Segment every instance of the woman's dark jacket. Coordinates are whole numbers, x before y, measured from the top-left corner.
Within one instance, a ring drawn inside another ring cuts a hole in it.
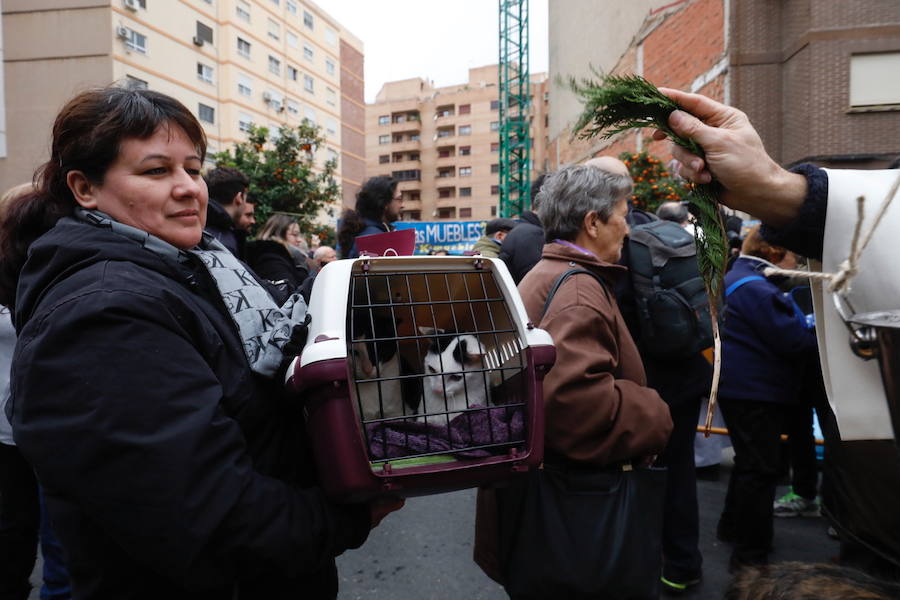
[[[815,359],[816,335],[797,314],[784,292],[772,282],[764,278],[749,280],[727,296],[722,329],[722,369],[719,392],[723,399],[733,399],[789,403],[796,401],[803,374],[811,360]],[[762,277],[762,271],[771,264],[752,257],[740,256],[726,276],[724,283],[726,291],[734,284],[747,277]]]
[[[286,246],[274,240],[256,240],[246,244],[246,262],[258,276],[272,282],[284,282],[288,290],[293,290],[298,288],[309,274],[307,270],[298,267]]]
[[[16,317],[19,340],[13,360],[11,414],[16,441],[41,481],[55,531],[65,547],[75,598],[157,599],[310,598],[335,597],[336,575],[333,557],[364,542],[369,526],[368,509],[333,505],[316,486],[298,399],[286,397],[278,378],[269,381],[251,373],[237,332],[207,274],[193,259],[180,263],[142,248],[138,243],[107,230],[67,218],[33,244],[18,287]]]

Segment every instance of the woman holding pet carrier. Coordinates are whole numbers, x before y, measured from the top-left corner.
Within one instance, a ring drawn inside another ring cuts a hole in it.
[[[560,169],[545,180],[538,199],[547,241],[540,261],[518,284],[530,320],[552,335],[557,353],[556,364],[544,378],[545,418],[545,464],[525,480],[496,491],[499,546],[493,570],[479,547],[475,555],[490,574],[501,580],[512,598],[584,597],[647,598],[658,596],[664,471],[647,469],[652,457],[664,449],[672,426],[668,408],[655,391],[647,387],[640,356],[616,304],[613,285],[626,269],[616,265],[628,230],[626,197],[631,193],[630,178],[584,165]],[[488,538],[482,530],[477,537],[483,544]]]
[[[37,171],[36,190],[10,206],[0,234],[0,303],[13,306],[19,337],[12,368],[11,421],[16,442],[41,482],[52,522],[65,549],[75,598],[333,598],[336,594],[335,556],[364,542],[370,527],[395,506],[335,506],[318,489],[303,435],[299,402],[283,397],[280,367],[303,329],[305,306],[294,298],[278,307],[249,272],[204,230],[208,194],[200,172],[207,144],[202,128],[189,110],[173,98],[151,91],[107,88],[80,93],[63,108],[54,123],[50,159]]]

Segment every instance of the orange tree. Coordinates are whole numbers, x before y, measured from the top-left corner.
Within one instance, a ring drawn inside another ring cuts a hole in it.
[[[320,169],[315,166],[315,154],[325,144],[319,127],[304,121],[301,125],[294,127],[282,125],[275,135],[271,135],[268,128],[253,125],[249,128],[247,140],[213,156],[217,166],[227,166],[237,168],[246,174],[250,180],[250,195],[255,204],[256,222],[263,224],[271,214],[278,212],[287,213],[296,218],[303,234],[319,233],[322,225],[316,222],[317,217],[323,210],[332,217],[340,196],[339,187],[334,177],[336,160],[328,160]]]
[[[689,184],[671,174],[661,160],[645,152],[635,153],[623,152],[619,157],[628,167],[634,183],[634,189],[629,201],[636,208],[650,212],[655,212],[659,205],[668,201],[675,201],[686,200],[690,192]]]

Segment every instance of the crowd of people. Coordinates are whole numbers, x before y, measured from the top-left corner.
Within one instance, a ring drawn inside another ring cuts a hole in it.
[[[110,87],[81,93],[64,106],[53,125],[51,152],[31,183],[11,191],[0,205],[0,342],[9,382],[0,429],[0,542],[19,559],[0,561],[1,597],[26,598],[40,527],[46,582],[63,598],[335,598],[337,591],[336,555],[363,544],[372,528],[403,503],[392,497],[359,504],[337,504],[320,491],[302,426],[302,409],[282,389],[283,371],[305,336],[305,298],[318,270],[335,259],[357,257],[356,237],[390,231],[403,206],[396,179],[372,177],[360,189],[355,208],[343,214],[336,249],[321,245],[310,254],[291,215],[274,214],[250,238],[255,222],[249,179],[239,170],[222,166],[201,174],[207,144],[201,125],[184,105],[158,92]],[[606,156],[551,172],[534,183],[532,208],[515,219],[492,219],[473,250],[506,262],[532,322],[553,335],[558,361],[545,379],[545,467],[505,487],[480,491],[475,560],[515,598],[578,597],[649,598],[687,590],[702,579],[693,441],[701,404],[710,387],[711,365],[696,344],[663,356],[647,343],[648,300],[629,275],[637,250],[629,246],[629,232],[666,223],[677,232],[694,228],[684,205],[669,202],[652,215],[628,205],[633,183],[624,164]],[[670,126],[705,147],[705,159],[674,146],[684,177],[703,182],[716,175],[725,205],[758,216],[765,224],[742,239],[726,279],[721,406],[736,455],[718,537],[733,544],[732,568],[766,565],[770,553],[781,434],[810,393],[824,397],[821,375],[816,379],[816,337],[808,314],[767,266],[794,267],[798,255],[822,258],[826,212],[832,210],[827,184],[841,176],[809,166],[790,172],[773,163],[743,113],[698,95],[666,90],[686,111],[672,113]],[[816,507],[815,475],[796,485],[798,514]],[[248,319],[244,310],[266,311],[267,319]]]

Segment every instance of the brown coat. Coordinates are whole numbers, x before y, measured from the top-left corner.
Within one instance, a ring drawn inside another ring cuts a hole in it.
[[[637,459],[661,453],[673,427],[668,407],[654,390],[646,387],[646,377],[639,353],[611,292],[601,287],[595,279],[586,275],[572,275],[558,290],[546,314],[540,314],[550,289],[558,277],[567,270],[581,268],[594,272],[608,282],[611,291],[615,279],[625,274],[625,269],[558,243],[544,245],[542,260],[523,278],[518,287],[530,320],[552,335],[557,352],[556,363],[544,379],[543,392],[545,411],[545,446],[548,452],[580,462],[600,466],[629,459]],[[484,488],[478,494],[474,558],[487,575],[502,584],[502,569],[499,563],[497,508],[494,489]]]
[[[660,453],[665,446],[673,425],[667,406],[653,389],[648,388],[641,358],[612,294],[587,275],[574,275],[561,286],[543,319],[540,314],[550,288],[559,276],[569,269],[580,268],[592,271],[608,282],[611,291],[615,279],[625,274],[625,267],[610,264],[561,244],[551,243],[544,247],[541,261],[527,274],[518,287],[530,319],[552,335],[557,353],[556,363],[544,380],[543,389],[545,409],[545,445],[548,451],[576,461],[600,466],[619,461],[644,457]]]

